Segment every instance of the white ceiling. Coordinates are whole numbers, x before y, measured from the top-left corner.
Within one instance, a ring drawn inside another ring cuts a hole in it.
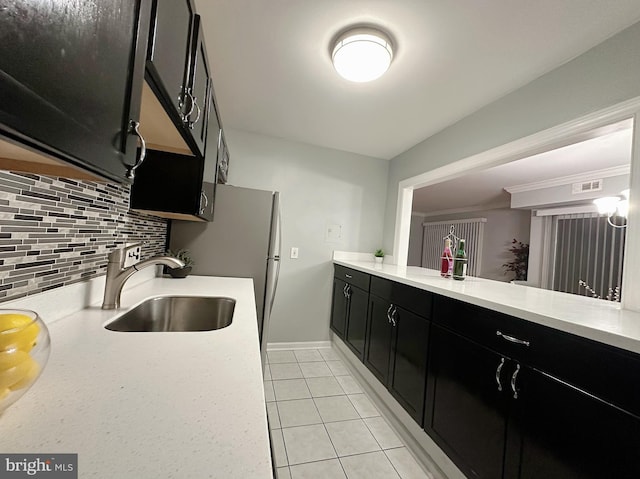
[[[640,19],[640,0],[628,0],[399,0],[196,0],[198,12],[203,16],[208,53],[212,66],[216,96],[225,126],[380,158],[390,159],[447,126],[580,54]],[[387,30],[394,38],[396,54],[390,69],[380,80],[366,84],[354,84],[340,78],[330,64],[329,45],[335,34],[351,24],[374,24]]]
[[[631,119],[611,126],[608,133],[583,141],[499,166],[463,176],[444,182],[415,190],[412,211],[431,214],[444,211],[497,206],[508,207],[510,202],[510,195],[503,188],[589,172],[622,165],[628,165],[631,160],[631,150],[633,129]]]

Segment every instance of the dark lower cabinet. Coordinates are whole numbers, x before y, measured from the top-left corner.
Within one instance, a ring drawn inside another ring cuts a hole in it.
[[[429,340],[430,322],[424,318],[400,307],[395,307],[391,313],[394,329],[394,335],[392,341],[391,365],[389,377],[389,389],[392,394],[417,423],[421,423],[423,416],[427,367],[427,356]]]
[[[362,359],[364,352],[368,302],[368,292],[338,278],[334,278],[333,299],[331,321],[331,329],[342,338],[357,356]]]
[[[355,286],[349,285],[347,292],[348,311],[347,316],[345,339],[347,343],[355,354],[362,360],[364,353],[366,333],[368,302],[369,297],[368,293]]]
[[[330,326],[333,332],[339,336],[359,358],[363,360],[365,348],[368,306],[370,275],[335,264],[332,308]]]
[[[503,393],[505,386],[498,386],[498,380],[506,385],[506,360],[498,354],[476,343],[434,324],[431,330],[429,369],[424,427],[426,431],[469,478],[490,479],[502,479],[507,423],[507,399]]]
[[[364,363],[375,376],[384,384],[403,407],[419,424],[422,420],[425,393],[429,324],[428,320],[375,295],[370,295],[368,337]]]
[[[334,277],[333,290],[333,296],[331,320],[331,329],[343,339],[345,334],[347,313],[347,304],[346,289],[347,283]]]
[[[518,376],[518,399],[512,399],[508,447],[505,457],[506,471],[505,477],[509,479],[600,479],[604,478],[627,479],[636,479],[640,477],[640,419],[591,395],[548,375],[524,366]]]
[[[399,403],[464,473],[469,479],[640,479],[640,382],[640,356],[629,352],[476,306],[336,265],[331,328],[341,337]],[[367,293],[350,282],[369,288],[368,307],[362,306]],[[362,310],[367,314],[366,326],[361,319]]]
[[[390,315],[393,305],[389,301],[370,294],[369,310],[368,340],[364,359],[364,363],[373,374],[377,377],[380,382],[386,386],[388,382],[391,357],[391,346],[393,327],[390,319]]]

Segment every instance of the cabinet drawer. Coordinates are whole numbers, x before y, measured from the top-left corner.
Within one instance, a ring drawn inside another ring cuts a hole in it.
[[[334,274],[335,278],[336,278],[358,287],[368,292],[370,283],[370,277],[368,274],[335,264],[334,267]]]
[[[371,294],[374,294],[393,303],[417,314],[427,319],[431,317],[432,309],[432,293],[413,287],[374,276],[371,279]]]
[[[433,321],[442,325],[499,353],[559,379],[573,386],[640,417],[640,364],[640,356],[630,352],[548,327],[448,298],[437,296],[435,300]],[[513,343],[503,336],[498,336],[497,331],[512,338],[528,342],[528,346],[524,344]]]

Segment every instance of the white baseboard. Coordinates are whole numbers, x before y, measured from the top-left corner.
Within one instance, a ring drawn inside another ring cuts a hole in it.
[[[289,350],[312,349],[318,349],[331,348],[331,341],[306,341],[304,342],[271,342],[267,344],[267,351]]]
[[[448,457],[401,406],[389,392],[353,353],[342,340],[332,333],[333,345],[336,352],[346,364],[348,368],[363,386],[366,392],[379,410],[385,415],[393,429],[404,442],[407,447],[419,463],[429,471],[435,479],[466,479],[466,477]]]

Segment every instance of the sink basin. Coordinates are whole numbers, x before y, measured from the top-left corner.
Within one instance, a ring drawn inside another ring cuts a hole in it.
[[[208,331],[225,328],[231,324],[236,300],[225,297],[163,296],[149,299],[140,304],[105,326],[105,328],[112,331],[133,332],[173,332],[196,331]]]

